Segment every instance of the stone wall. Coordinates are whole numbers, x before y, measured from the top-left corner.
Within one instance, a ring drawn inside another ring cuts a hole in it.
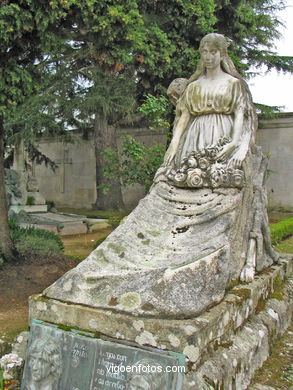
[[[39,149],[50,158],[57,163],[58,166],[54,173],[50,168],[43,165],[35,165],[33,170],[39,184],[40,190],[47,200],[54,201],[57,207],[84,208],[90,209],[96,200],[95,157],[94,143],[92,134],[89,135],[89,139],[85,140],[77,133],[73,138],[75,142],[65,144],[57,140],[42,139],[39,143]],[[152,133],[147,129],[141,128],[121,129],[120,135],[130,134],[147,146],[157,143],[162,143],[166,142],[166,138],[165,134],[161,132]],[[137,185],[123,190],[123,195],[125,204],[128,209],[132,209],[144,195],[144,187]]]
[[[95,176],[95,157],[93,140],[91,134],[88,140],[83,140],[78,133],[75,137],[76,143],[65,144],[56,140],[40,140],[40,149],[59,165],[55,172],[44,166],[35,166],[34,171],[39,183],[40,191],[46,199],[54,201],[57,207],[91,208],[96,199]],[[273,205],[293,208],[293,167],[292,161],[293,139],[293,113],[283,113],[276,119],[260,120],[257,136],[257,143],[261,145],[264,153],[270,155],[268,187],[269,202]],[[131,128],[120,130],[120,135],[130,134],[147,146],[159,142],[166,143],[166,136],[162,133],[152,133],[143,128]],[[138,185],[123,190],[123,196],[127,208],[131,210],[144,195],[144,188]]]
[[[54,201],[56,206],[71,207],[81,207],[90,208],[96,199],[95,176],[95,159],[94,146],[92,140],[84,140],[78,135],[74,136],[75,142],[65,144],[57,140],[41,140],[38,146],[40,150],[57,164],[57,168],[54,173],[51,168],[41,165],[35,165],[33,170],[39,184],[40,191],[48,201]]]
[[[282,206],[288,208],[293,208],[293,140],[293,113],[281,113],[278,118],[267,120],[260,120],[256,139],[258,144],[262,146],[263,152],[269,156],[269,172],[267,186],[269,204],[272,206]]]

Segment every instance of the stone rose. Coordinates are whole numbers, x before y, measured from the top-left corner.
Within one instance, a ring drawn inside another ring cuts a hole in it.
[[[208,168],[209,166],[210,165],[208,160],[204,158],[200,158],[198,162],[198,165],[201,170],[204,170]]]
[[[188,173],[186,181],[188,186],[191,187],[202,187],[203,183],[202,175],[202,171],[199,169],[195,169],[189,172]]]
[[[184,182],[186,179],[187,175],[185,173],[179,172],[175,174],[174,178],[174,182],[180,184],[184,183]]]
[[[192,168],[196,168],[198,164],[197,163],[197,162],[196,158],[192,157],[189,157],[188,162],[188,166]]]

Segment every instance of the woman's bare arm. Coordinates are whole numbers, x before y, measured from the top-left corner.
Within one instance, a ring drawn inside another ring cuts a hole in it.
[[[174,158],[178,150],[179,143],[182,136],[185,131],[187,126],[190,119],[190,114],[187,109],[183,110],[176,124],[176,127],[174,128],[173,137],[164,158],[164,165],[170,165],[170,164]]]

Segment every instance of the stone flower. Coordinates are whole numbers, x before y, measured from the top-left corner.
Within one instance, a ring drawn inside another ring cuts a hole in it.
[[[200,158],[198,162],[198,165],[201,170],[206,170],[209,166],[210,165],[208,159],[204,158]]]
[[[242,187],[244,184],[244,175],[243,171],[236,169],[231,176],[231,185],[237,187]]]
[[[195,188],[201,187],[203,186],[202,171],[199,169],[195,169],[193,170],[188,172],[186,182],[189,187],[197,187]]]
[[[184,180],[185,182],[187,176],[186,173],[180,172],[179,172],[175,174],[174,178],[174,182],[180,184],[184,183]]]
[[[197,162],[196,158],[192,157],[189,157],[188,160],[188,166],[191,168],[197,168],[198,163]]]
[[[215,159],[218,153],[218,148],[214,147],[209,147],[211,148],[207,148],[207,150],[208,154],[211,159]]]
[[[220,186],[221,184],[221,177],[220,173],[216,170],[214,170],[213,172],[212,170],[211,177],[211,181],[212,187],[216,188]]]

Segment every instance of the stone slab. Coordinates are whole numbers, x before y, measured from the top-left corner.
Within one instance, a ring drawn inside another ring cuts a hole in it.
[[[16,214],[23,210],[28,213],[46,213],[48,209],[48,206],[46,205],[35,205],[27,206],[29,205],[22,206],[12,205],[11,207],[10,205],[10,210],[16,213]]]
[[[65,329],[38,321],[32,324],[31,328],[29,345],[22,383],[22,390],[33,387],[37,383],[40,389],[45,381],[58,389],[93,390],[104,390],[115,389],[126,390],[130,388],[140,389],[139,385],[146,385],[150,381],[156,385],[155,389],[178,390],[182,388],[185,365],[185,359],[183,355],[154,350],[150,348],[135,348],[129,345],[95,338],[94,334],[70,329]],[[43,351],[52,351],[59,367],[55,367],[54,375],[50,375],[45,369]]]
[[[62,224],[64,226],[60,228],[59,233],[60,236],[74,235],[79,234],[84,234],[88,232],[88,229],[86,224],[82,222],[70,222]]]
[[[41,214],[37,214],[34,216],[41,218],[41,219],[45,219],[50,221],[54,221],[60,223],[83,221],[87,218],[84,216],[71,214],[55,213],[48,212],[46,215]]]

